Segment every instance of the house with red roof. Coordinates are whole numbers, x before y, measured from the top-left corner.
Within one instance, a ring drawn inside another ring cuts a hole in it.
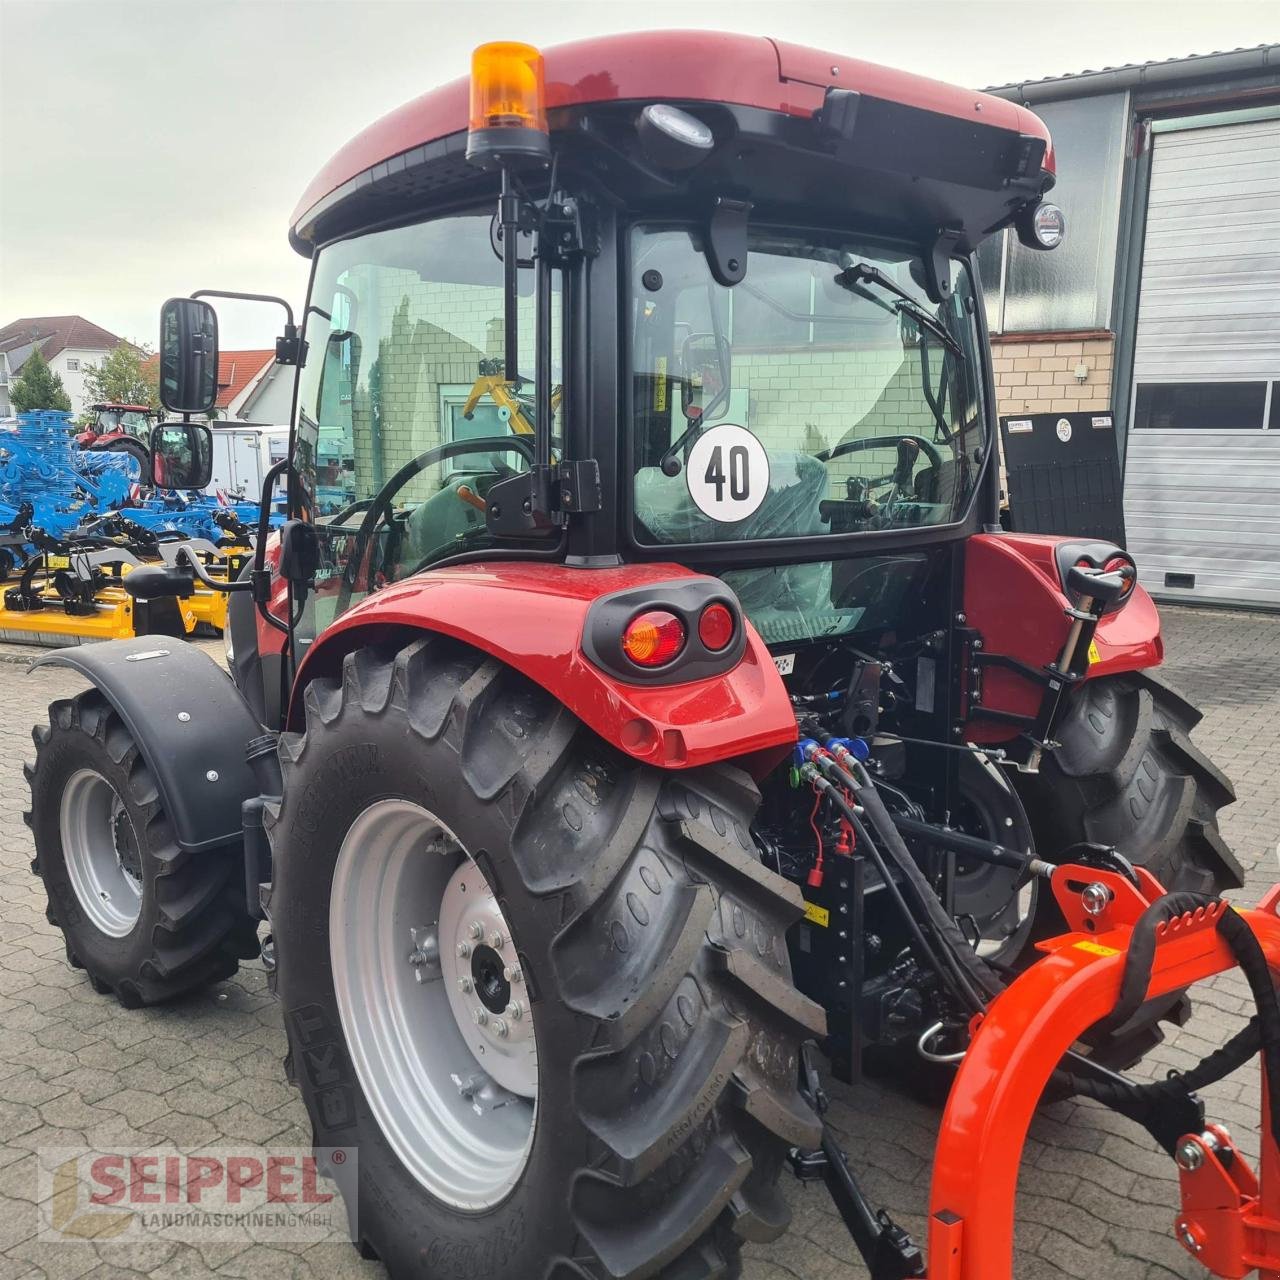
[[[219,351],[218,394],[215,403],[215,421],[237,420],[268,424],[283,424],[289,421],[292,396],[292,379],[275,362],[275,349]],[[152,355],[143,367],[153,367],[158,363],[159,355]]]
[[[89,367],[94,366],[109,352],[126,340],[78,315],[21,318],[0,328],[0,364],[7,373],[6,383],[20,374],[22,367],[33,351],[38,350],[53,371],[60,376],[75,413],[79,414],[85,407],[84,374]],[[8,385],[0,387],[0,417],[8,413]]]

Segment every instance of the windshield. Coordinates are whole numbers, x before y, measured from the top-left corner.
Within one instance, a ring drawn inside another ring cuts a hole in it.
[[[534,314],[531,270],[520,271],[520,384],[508,384],[502,376],[503,332],[502,264],[491,242],[491,213],[485,212],[374,233],[329,246],[319,253],[306,320],[307,355],[300,375],[295,463],[323,540],[318,626],[366,594],[447,556],[492,545],[485,523],[485,496],[494,481],[528,467],[533,427]],[[557,278],[552,308],[553,332],[559,334],[560,302]]]
[[[143,411],[114,409],[98,410],[96,425],[96,429],[103,434],[122,430],[141,437],[148,434],[150,422],[150,415]]]
[[[751,232],[745,279],[732,289],[716,285],[694,232],[686,228],[641,228],[633,234],[631,343],[634,534],[641,544],[684,544],[798,537],[938,525],[956,521],[967,508],[987,442],[980,397],[974,301],[969,274],[959,262],[951,263],[952,297],[940,306],[928,300],[922,261],[908,253],[834,237]]]

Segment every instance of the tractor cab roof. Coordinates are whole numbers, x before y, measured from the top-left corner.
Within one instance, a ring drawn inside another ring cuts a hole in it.
[[[756,36],[679,31],[614,35],[575,42],[545,50],[546,101],[553,141],[566,161],[562,175],[575,168],[608,185],[632,208],[687,206],[691,212],[718,196],[748,200],[757,213],[846,225],[924,241],[949,231],[957,248],[964,252],[1039,198],[1054,184],[1054,158],[1047,128],[1033,113],[1009,101],[859,60]],[[493,181],[465,160],[469,80],[462,78],[423,95],[371,125],[340,150],[309,185],[292,218],[291,241],[308,257],[319,242],[455,201]],[[673,104],[699,117],[715,133],[715,152],[690,173],[661,173],[642,155],[635,124],[644,105]]]

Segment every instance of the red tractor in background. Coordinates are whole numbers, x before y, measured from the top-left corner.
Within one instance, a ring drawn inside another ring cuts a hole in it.
[[[52,708],[29,772],[36,862],[71,963],[129,1008],[228,977],[263,942],[318,1149],[357,1148],[359,1176],[333,1162],[360,1248],[397,1276],[702,1280],[739,1275],[741,1246],[786,1229],[781,1173],[825,1180],[876,1280],[926,1275],[923,1250],[866,1199],[828,1127],[813,1045],[845,1080],[870,1067],[925,1084],[956,1072],[940,1135],[928,1240],[932,1280],[999,1280],[1011,1271],[1013,1191],[1026,1126],[1045,1086],[1098,1098],[1144,1124],[1183,1168],[1182,1243],[1225,1276],[1278,1262],[1275,1119],[1268,1111],[1261,1186],[1192,1092],[1259,1051],[1278,1085],[1280,925],[1270,907],[1237,915],[1217,897],[1243,877],[1215,822],[1232,786],[1189,740],[1199,713],[1158,678],[1160,622],[1125,550],[1109,543],[1000,533],[994,384],[974,252],[1006,225],[1034,249],[1062,240],[1049,134],[1029,111],[983,95],[765,38],[668,32],[587,40],[548,52],[502,43],[477,50],[471,76],[397,110],[342,149],[302,198],[289,236],[314,265],[301,326],[288,306],[277,359],[298,369],[291,454],[266,479],[287,478],[291,518],[230,591],[229,680],[203,653],[142,638],[47,656],[87,675],[91,689]],[[188,421],[216,396],[217,316],[205,290],[161,311],[161,391],[176,420],[152,432],[152,474],[195,489],[208,482],[210,431]],[[1189,984],[1238,962],[1254,987],[1260,1018],[1185,1079],[1140,1087],[1119,1076],[1185,1011]],[[125,587],[142,599],[189,592],[202,566],[137,568]]]
[[[143,481],[149,474],[148,451],[151,431],[156,422],[156,413],[149,406],[113,403],[96,403],[88,407],[96,416],[93,425],[79,432],[74,438],[75,445],[81,449],[127,453],[137,461],[139,468],[139,479]]]

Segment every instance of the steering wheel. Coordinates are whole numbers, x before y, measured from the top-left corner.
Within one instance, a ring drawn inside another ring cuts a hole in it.
[[[843,441],[832,448],[815,455],[820,461],[827,462],[849,453],[880,448],[896,448],[901,441],[911,441],[918,445],[933,466],[940,468],[944,460],[941,454],[933,443],[923,436],[911,434],[859,438]]]
[[[425,469],[452,456],[489,451],[516,451],[531,465],[534,456],[532,439],[512,435],[503,437],[486,437],[451,441],[424,451],[399,468],[368,502],[364,517],[354,537],[352,549],[343,572],[336,604],[336,613],[341,614],[349,606],[361,565],[378,527],[383,521],[390,525],[394,516],[391,502],[396,493]],[[373,569],[371,564],[368,585],[372,587]],[[460,496],[461,501],[469,500]]]
[[[891,511],[896,495],[910,483],[916,459],[923,452],[936,474],[943,462],[942,455],[933,443],[923,436],[912,434],[888,436],[876,436],[843,441],[832,448],[815,455],[820,461],[827,462],[847,454],[875,449],[893,448],[897,450],[897,465],[892,473],[870,480],[860,479],[870,514],[874,507],[870,500],[870,490],[888,482],[894,486],[885,502],[885,511]],[[823,514],[828,521],[831,516]]]

